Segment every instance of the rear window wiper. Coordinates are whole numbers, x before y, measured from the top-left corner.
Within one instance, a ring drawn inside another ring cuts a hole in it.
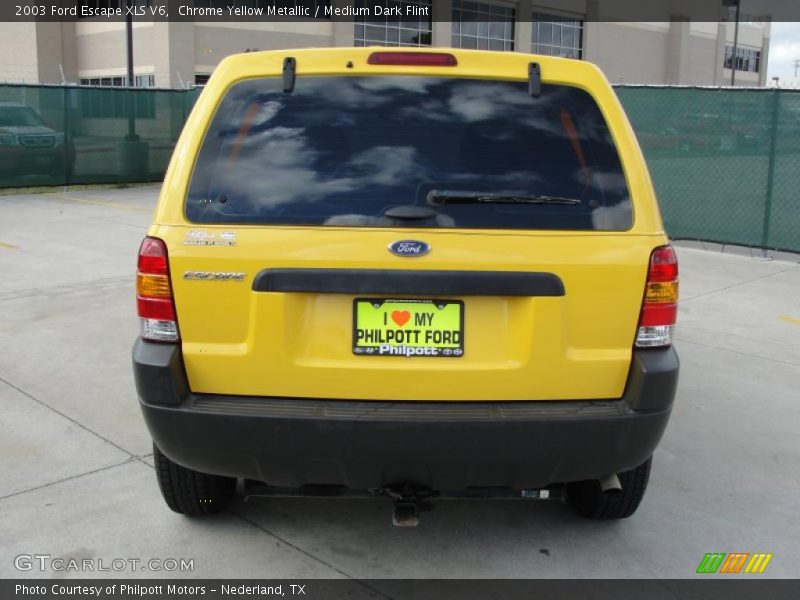
[[[580,199],[537,194],[495,194],[484,192],[478,192],[451,190],[431,190],[427,195],[427,203],[432,206],[441,206],[448,203],[453,204],[489,203],[508,204],[543,204],[578,205],[582,203]]]

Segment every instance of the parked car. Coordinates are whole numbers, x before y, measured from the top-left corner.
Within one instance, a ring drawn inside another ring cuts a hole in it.
[[[764,146],[768,141],[768,132],[764,130],[759,118],[746,119],[722,113],[693,113],[683,116],[680,120],[675,122],[671,129],[677,132],[678,147],[684,152],[695,151],[717,151],[752,150]]]
[[[372,494],[394,498],[399,515],[430,496],[548,498],[563,495],[585,516],[609,520],[631,516],[645,494],[653,454],[669,419],[678,373],[678,358],[671,344],[677,308],[678,271],[675,253],[668,243],[644,159],[621,105],[600,69],[584,61],[513,53],[440,49],[341,48],[250,53],[224,59],[201,95],[177,144],[148,235],[138,252],[137,301],[142,333],[133,348],[133,366],[140,404],[153,439],[157,479],[167,505],[177,513],[210,514],[226,506],[240,480],[262,494]]]
[[[680,134],[676,128],[668,126],[660,127],[650,127],[637,130],[637,139],[642,148],[645,152],[652,151],[672,151],[681,149],[682,142],[680,138]]]
[[[0,101],[0,178],[12,178],[29,175],[44,175],[63,178],[65,174],[71,174],[74,166],[75,154],[71,145],[66,143],[64,133],[56,130],[46,124],[40,115],[31,107],[21,103]]]

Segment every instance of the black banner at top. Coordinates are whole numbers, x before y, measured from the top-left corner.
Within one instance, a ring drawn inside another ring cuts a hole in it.
[[[123,21],[127,18],[141,21],[270,22],[320,20],[403,20],[426,19],[432,21],[495,21],[509,18],[509,7],[513,9],[513,18],[518,21],[531,21],[538,12],[587,21],[632,22],[685,20],[701,22],[715,22],[733,20],[739,3],[739,20],[746,23],[800,21],[800,0],[537,0],[532,3],[526,2],[494,3],[489,0],[470,2],[459,0],[3,0],[0,4],[0,21],[12,22],[35,21]]]

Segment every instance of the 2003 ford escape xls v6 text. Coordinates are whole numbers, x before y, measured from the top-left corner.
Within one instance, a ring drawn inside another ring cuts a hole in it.
[[[427,496],[567,498],[584,516],[607,519],[631,516],[645,493],[653,453],[667,424],[677,382],[678,360],[671,343],[679,290],[676,257],[666,238],[645,163],[624,112],[601,71],[584,61],[481,51],[353,48],[248,53],[223,60],[194,108],[175,151],[149,232],[139,251],[137,289],[141,334],[132,354],[141,407],[154,442],[158,481],[168,506],[181,514],[207,514],[221,509],[234,493],[237,479],[257,494],[385,495],[397,501],[395,519],[413,523],[415,502]]]

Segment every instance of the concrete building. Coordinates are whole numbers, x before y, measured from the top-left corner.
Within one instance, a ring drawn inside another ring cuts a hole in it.
[[[429,8],[430,16],[391,22],[356,18],[352,20],[322,18],[291,22],[135,22],[134,43],[136,86],[174,88],[204,83],[222,58],[232,53],[283,48],[367,45],[394,45],[481,48],[572,56],[598,63],[613,83],[704,85],[730,85],[732,67],[736,67],[736,85],[766,86],[770,27],[768,20],[744,16],[739,28],[737,57],[733,57],[734,22],[692,22],[666,8],[661,22],[604,22],[603,0],[535,0],[467,2],[460,0],[409,0],[400,3]],[[0,81],[38,83],[78,83],[86,85],[125,86],[126,58],[124,24],[89,18],[71,22],[0,23]],[[258,6],[262,0],[193,0],[196,7],[224,6],[231,3]],[[90,4],[112,6],[126,0],[89,0]],[[319,5],[342,5],[341,0],[316,0]],[[370,0],[370,6],[386,0]],[[140,4],[155,0],[135,0]]]

